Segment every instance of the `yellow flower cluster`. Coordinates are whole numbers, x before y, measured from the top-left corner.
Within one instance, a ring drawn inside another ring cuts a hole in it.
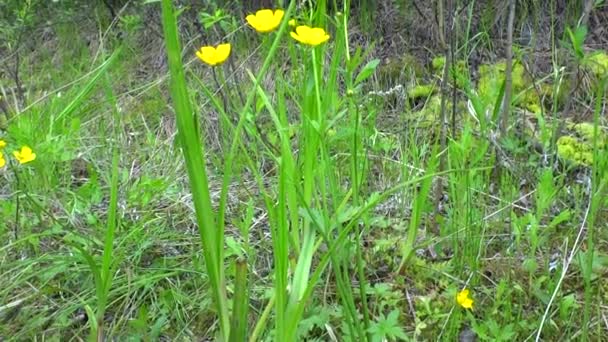
[[[470,291],[465,288],[457,294],[457,298],[456,299],[458,304],[462,307],[466,309],[472,309],[473,307],[473,299],[468,295],[470,295]]]
[[[28,163],[36,159],[36,154],[32,151],[30,147],[26,146],[22,146],[20,150],[13,151],[13,155],[17,161],[21,164]],[[6,164],[6,160],[2,150],[8,145],[4,140],[0,139],[0,168],[3,168]]]
[[[277,29],[281,22],[285,14],[283,10],[279,9],[274,10],[268,9],[260,9],[256,13],[247,15],[245,19],[250,26],[259,33],[268,33]],[[297,25],[295,18],[288,21],[289,26],[295,27],[295,32],[290,32],[290,36],[297,41],[308,46],[317,46],[326,42],[330,39],[329,34],[322,28],[312,27],[305,25]],[[231,49],[230,43],[225,43],[214,46],[202,46],[196,53],[197,57],[203,62],[210,66],[218,66],[223,64],[230,55]]]

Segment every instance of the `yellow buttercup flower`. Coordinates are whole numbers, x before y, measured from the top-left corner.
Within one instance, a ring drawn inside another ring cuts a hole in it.
[[[328,41],[330,37],[325,30],[321,28],[311,27],[304,25],[296,27],[296,32],[290,32],[291,37],[303,44],[312,46],[316,46]]]
[[[0,168],[3,168],[6,164],[6,160],[5,160],[3,155],[0,151]]]
[[[228,43],[224,44],[221,44],[215,47],[211,46],[205,46],[200,48],[196,53],[197,57],[202,61],[207,64],[211,66],[216,66],[220,65],[226,61],[230,54],[231,50],[231,45]]]
[[[246,20],[257,32],[264,33],[270,32],[274,30],[279,26],[282,19],[284,15],[284,11],[279,9],[273,11],[269,9],[261,9],[263,10],[258,10],[255,14],[251,14],[246,17]]]
[[[472,309],[473,307],[473,299],[469,297],[470,292],[469,290],[465,288],[457,294],[457,298],[456,299],[458,304],[462,307],[466,309]]]
[[[1,139],[0,140],[0,149],[5,147],[7,145],[5,141]]]
[[[23,146],[20,151],[14,151],[13,154],[14,156],[20,164],[24,164],[32,161],[36,159],[36,154],[27,146]]]

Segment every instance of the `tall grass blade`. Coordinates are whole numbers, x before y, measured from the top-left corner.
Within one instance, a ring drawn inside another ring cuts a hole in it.
[[[221,234],[217,228],[212,208],[204,157],[204,148],[194,124],[194,114],[188,93],[181,56],[181,52],[176,19],[171,0],[162,0],[162,17],[166,49],[168,57],[171,79],[170,86],[172,99],[177,118],[178,133],[190,183],[200,237],[203,248],[203,253],[219,321],[221,335],[224,341],[228,340],[230,330],[229,325],[228,302],[225,290],[225,283],[223,269],[223,262],[220,258]]]

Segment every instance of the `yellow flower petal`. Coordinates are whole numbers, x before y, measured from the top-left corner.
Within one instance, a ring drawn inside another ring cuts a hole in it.
[[[290,32],[290,36],[294,39],[302,43],[304,42],[300,40],[300,36],[298,35],[294,32]]]
[[[296,21],[295,19],[291,19],[288,21],[288,25],[294,27],[296,26]]]
[[[23,146],[20,151],[14,151],[13,154],[14,156],[20,164],[24,164],[32,161],[36,159],[36,154],[27,146]]]
[[[300,36],[307,36],[310,32],[311,28],[309,26],[303,25],[301,25],[296,27],[296,33]]]
[[[247,15],[246,18],[245,18],[249,25],[255,28],[256,27],[258,27],[258,20],[256,16],[257,15],[251,14],[249,15]]]
[[[249,25],[253,27],[257,32],[261,33],[265,33],[273,31],[279,26],[282,19],[284,15],[284,11],[279,9],[273,11],[269,9],[263,9],[259,10],[254,14],[247,15],[245,18]]]
[[[316,46],[326,42],[330,39],[330,37],[323,28],[314,28],[304,25],[296,27],[295,32],[291,32],[290,34],[293,38],[301,43],[312,46]]]
[[[231,52],[231,45],[228,43],[224,44],[221,44],[217,46],[216,51],[216,57],[219,63],[223,63],[229,56]]]
[[[6,159],[5,161],[4,157],[2,153],[0,153],[0,168],[3,168],[6,164]]]
[[[6,142],[4,140],[0,139],[0,148],[4,148],[6,146]]]
[[[211,66],[215,66],[220,65],[226,61],[230,54],[231,50],[231,45],[228,43],[224,44],[221,44],[216,47],[210,46],[205,46],[200,48],[196,53],[197,57],[202,61],[207,64]]]

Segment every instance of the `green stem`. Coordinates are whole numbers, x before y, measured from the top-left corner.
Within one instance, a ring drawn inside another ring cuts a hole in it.
[[[236,263],[235,292],[233,302],[233,312],[231,325],[230,342],[241,342],[246,340],[247,325],[248,321],[247,318],[249,301],[248,300],[248,273],[247,262],[245,258],[237,258]]]
[[[273,294],[257,322],[255,327],[249,339],[249,342],[256,342],[266,327],[266,323],[275,304],[276,298],[276,294]]]

